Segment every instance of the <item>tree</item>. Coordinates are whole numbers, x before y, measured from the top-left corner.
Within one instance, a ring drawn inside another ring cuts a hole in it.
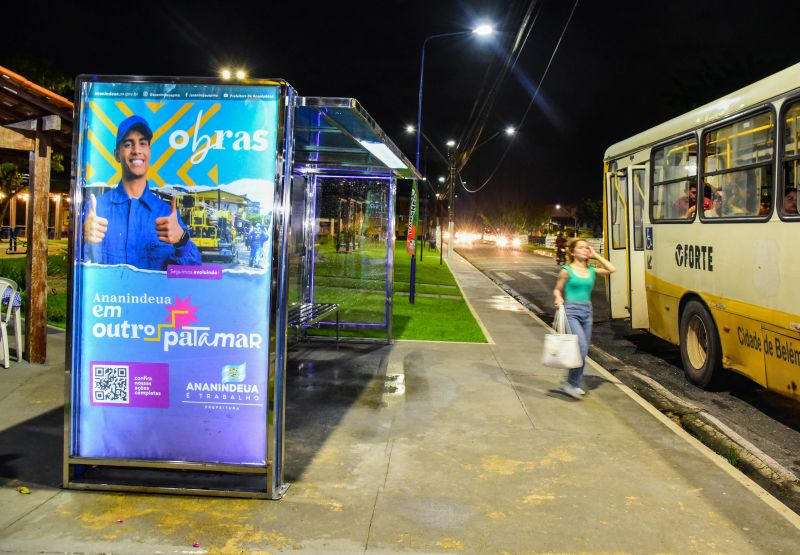
[[[594,235],[597,235],[597,230],[602,228],[603,206],[601,200],[595,200],[587,198],[580,202],[576,209],[576,218],[579,222],[589,226],[592,230]]]
[[[20,172],[16,164],[12,162],[4,162],[0,164],[0,192],[3,196],[0,200],[0,223],[4,220],[6,214],[12,198],[21,187],[23,180],[23,176]]]
[[[48,60],[37,58],[32,58],[12,57],[4,65],[15,72],[32,82],[40,86],[50,90],[70,100],[74,95],[74,79],[52,68]]]
[[[523,233],[527,234],[547,219],[549,213],[545,205],[535,201],[529,201],[525,202],[505,200],[488,208],[480,214],[482,220],[488,223],[494,229],[498,229],[507,233]]]

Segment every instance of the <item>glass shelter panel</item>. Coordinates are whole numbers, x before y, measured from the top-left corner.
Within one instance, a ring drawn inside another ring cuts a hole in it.
[[[390,211],[391,179],[335,177],[316,177],[316,208],[313,225],[314,232],[312,282],[310,286],[311,303],[335,303],[340,305],[340,318],[343,328],[382,328],[387,326],[387,293],[390,282],[388,270],[390,231]]]

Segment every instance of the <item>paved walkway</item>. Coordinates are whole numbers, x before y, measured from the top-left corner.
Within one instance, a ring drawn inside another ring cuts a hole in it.
[[[450,264],[465,294],[493,341],[487,345],[415,342],[399,342],[393,346],[349,345],[336,349],[312,344],[293,349],[288,371],[286,476],[293,483],[282,501],[266,501],[66,491],[59,489],[62,423],[63,365],[56,356],[64,335],[49,335],[50,365],[16,364],[0,373],[0,476],[9,477],[0,489],[0,552],[167,553],[208,552],[405,553],[796,553],[800,540],[800,518],[652,409],[600,368],[592,368],[588,378],[589,393],[584,401],[574,401],[557,391],[562,373],[538,365],[545,327],[459,256]],[[399,373],[405,374],[405,391],[386,376]],[[19,482],[31,488],[31,496],[14,491]]]

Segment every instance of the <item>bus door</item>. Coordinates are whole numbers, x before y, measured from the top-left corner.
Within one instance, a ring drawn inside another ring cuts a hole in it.
[[[649,329],[649,324],[645,284],[645,273],[647,265],[646,253],[650,251],[645,251],[644,222],[644,209],[647,189],[645,184],[646,176],[646,168],[642,166],[628,166],[627,172],[630,194],[628,220],[633,225],[629,225],[628,252],[629,308],[631,320],[631,327],[635,329]]]
[[[628,176],[627,169],[616,171],[606,173],[606,227],[609,231],[608,249],[607,258],[618,270],[609,277],[609,301],[611,318],[626,318],[630,316],[628,256],[627,252],[628,240]]]

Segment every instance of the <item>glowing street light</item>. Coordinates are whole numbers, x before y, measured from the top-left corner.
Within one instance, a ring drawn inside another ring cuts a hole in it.
[[[421,120],[422,110],[423,81],[424,77],[425,51],[428,42],[433,39],[438,38],[461,36],[473,34],[483,37],[488,36],[494,33],[493,27],[487,24],[483,24],[470,31],[464,31],[445,33],[432,35],[426,38],[423,42],[421,53],[420,78],[418,97],[418,113],[416,130],[417,134],[415,166],[419,172],[420,166],[420,145],[422,130]]]
[[[223,68],[220,72],[220,76],[225,80],[229,80],[234,76],[240,80],[247,78],[247,72],[243,69],[239,69],[235,70],[235,72],[228,68]]]

